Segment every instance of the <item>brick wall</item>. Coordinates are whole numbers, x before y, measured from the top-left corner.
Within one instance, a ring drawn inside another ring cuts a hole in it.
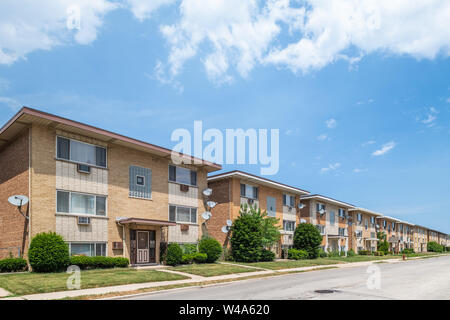
[[[227,220],[231,218],[230,188],[230,179],[222,179],[224,180],[213,181],[208,183],[208,187],[212,189],[213,193],[210,200],[217,202],[217,206],[212,209],[212,216],[208,223],[208,231],[209,235],[213,237],[219,241],[222,245],[226,245],[225,241],[226,239],[226,234],[221,231],[221,228],[225,225]]]
[[[28,243],[27,233],[28,231],[28,224],[25,218],[19,214],[17,207],[12,206],[7,200],[10,196],[19,194],[29,196],[29,129],[26,129],[13,141],[0,151],[0,164],[1,168],[0,173],[0,248],[12,248],[10,249],[0,249],[0,259],[9,256],[9,250],[15,256],[17,256],[19,247],[21,252],[27,251]],[[22,208],[23,212],[27,210],[28,205]]]

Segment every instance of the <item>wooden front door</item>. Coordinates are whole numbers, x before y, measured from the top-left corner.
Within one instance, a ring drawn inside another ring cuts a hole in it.
[[[149,258],[149,231],[138,231],[137,234],[137,263],[147,263],[150,261]]]

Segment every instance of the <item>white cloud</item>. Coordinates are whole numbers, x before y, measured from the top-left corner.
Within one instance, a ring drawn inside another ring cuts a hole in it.
[[[0,96],[0,105],[3,105],[7,107],[13,111],[16,111],[20,109],[22,105],[16,99],[8,97]]]
[[[363,147],[374,144],[377,142],[373,140],[368,140],[370,141],[367,141],[363,143],[362,144]]]
[[[71,43],[73,41],[80,44],[91,44],[97,37],[98,31],[102,25],[102,20],[105,14],[118,6],[107,0],[79,0],[75,2],[71,0],[42,0],[38,1],[30,0],[1,0],[0,5],[0,64],[11,64],[20,59],[24,59],[30,53],[37,50],[49,50],[57,46]],[[80,25],[75,28],[69,27]]]
[[[373,156],[380,156],[385,154],[391,150],[396,146],[396,143],[393,141],[391,141],[381,146],[381,149],[377,150],[372,153]]]
[[[332,129],[336,128],[337,124],[337,121],[334,119],[332,118],[326,121],[326,126],[331,129]]]
[[[331,164],[327,167],[321,169],[320,172],[322,173],[326,173],[330,171],[333,171],[339,168],[342,165],[339,163],[333,163],[335,164]]]
[[[175,0],[126,0],[132,12],[137,19],[141,21],[150,17],[152,13],[161,7],[173,4],[177,1]]]
[[[326,134],[322,134],[318,136],[317,139],[321,141],[324,141],[328,139],[328,136]]]
[[[439,112],[438,110],[433,107],[430,107],[427,112],[425,118],[421,120],[421,122],[429,127],[433,127],[435,124],[435,120],[437,120],[437,115]]]
[[[361,173],[367,171],[367,169],[364,169],[356,168],[352,171],[355,173]]]
[[[365,1],[353,0],[307,0],[303,1],[275,0],[264,1],[250,0],[182,0],[179,7],[180,17],[175,23],[161,26],[161,31],[171,47],[168,60],[172,75],[178,74],[187,60],[199,55],[209,78],[215,81],[222,77],[229,78],[234,69],[243,77],[247,77],[250,71],[257,65],[274,65],[288,68],[294,72],[306,72],[319,69],[338,60],[344,60],[353,65],[370,53],[377,52],[386,54],[407,55],[420,59],[433,59],[440,54],[444,56],[450,56],[450,2],[446,0],[415,1],[407,0],[369,0]],[[169,2],[160,0],[155,3]]]

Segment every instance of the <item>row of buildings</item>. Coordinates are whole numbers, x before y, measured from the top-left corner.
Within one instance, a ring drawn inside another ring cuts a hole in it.
[[[129,258],[132,264],[160,263],[160,243],[195,243],[206,232],[226,245],[227,236],[222,227],[238,216],[240,205],[245,203],[257,205],[271,216],[279,218],[282,238],[274,250],[279,254],[282,248],[291,246],[296,225],[305,221],[316,225],[323,235],[322,247],[326,250],[376,250],[376,232],[382,230],[386,232],[392,251],[413,248],[417,251],[425,251],[427,242],[435,241],[448,246],[448,235],[374,212],[353,205],[240,171],[216,174],[222,166],[192,157],[192,165],[179,165],[173,164],[171,150],[34,109],[24,107],[0,129],[0,259],[10,254],[26,256],[30,238],[41,232],[53,231],[61,235],[68,244],[71,254],[122,256]],[[7,201],[13,195],[24,195],[30,200],[19,208]],[[209,210],[212,215],[203,214]]]

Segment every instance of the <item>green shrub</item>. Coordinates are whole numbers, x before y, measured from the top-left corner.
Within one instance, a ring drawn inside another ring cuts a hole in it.
[[[164,261],[166,260],[167,246],[168,246],[167,242],[162,242],[164,241],[160,242],[160,261]]]
[[[188,254],[184,254],[182,255],[182,259],[181,263],[184,264],[192,264],[194,260],[194,256],[195,254],[190,253]]]
[[[372,255],[371,251],[367,250],[361,250],[357,253],[360,255],[366,255],[364,256]]]
[[[113,267],[120,268],[125,268],[129,266],[129,261],[127,258],[119,257],[112,257],[96,256],[92,257],[84,256],[71,256],[70,259],[70,265],[77,265],[81,270],[90,269],[98,269],[115,268]]]
[[[444,247],[436,242],[435,242],[431,241],[433,242],[428,242],[427,247],[427,251],[430,252],[442,252],[444,251]]]
[[[263,233],[261,225],[261,219],[256,214],[248,213],[241,208],[240,215],[234,222],[231,231],[231,238],[230,240],[233,260],[239,262],[255,262],[259,261],[260,257],[263,239]],[[249,210],[255,210],[253,208]]]
[[[175,266],[181,263],[182,263],[182,257],[183,255],[182,250],[179,244],[175,243],[170,243],[167,248],[166,259],[166,264],[171,266]]]
[[[447,248],[446,246],[446,251],[449,252],[450,252],[450,246],[448,246]]]
[[[288,254],[288,259],[295,260],[301,260],[308,259],[309,255],[309,253],[305,250],[289,249]]]
[[[340,256],[339,251],[335,250],[330,250],[329,248],[328,257],[338,257]]]
[[[385,255],[383,251],[376,251],[375,253],[374,251],[374,256],[384,256]]]
[[[323,251],[325,250],[321,248],[319,250],[318,257],[323,258],[329,257],[328,256],[327,252]]]
[[[204,263],[208,262],[208,255],[206,253],[202,253],[198,252],[194,254],[193,253],[193,258],[194,262],[200,264],[200,263]]]
[[[272,251],[264,248],[264,249],[261,250],[260,259],[259,261],[265,262],[269,262],[274,260],[275,258],[275,253]]]
[[[26,271],[28,267],[27,262],[25,259],[21,258],[9,258],[1,260],[0,261],[0,273],[9,272],[15,272]]]
[[[202,238],[204,239],[200,240],[198,248],[199,248],[199,252],[207,255],[207,262],[209,263],[213,263],[217,261],[220,257],[222,253],[222,247],[218,241],[216,239],[212,238]]]
[[[180,246],[183,252],[183,254],[193,254],[198,252],[197,245],[198,244],[181,244]]]
[[[414,249],[410,248],[412,249],[404,249],[402,250],[402,254],[413,254],[415,253]]]
[[[29,261],[33,271],[38,272],[54,272],[64,270],[69,264],[69,249],[63,238],[59,235],[53,232],[48,233],[38,233],[31,241],[28,255]]]
[[[298,250],[304,250],[308,253],[308,257],[311,259],[317,258],[319,256],[319,252],[320,246],[322,242],[322,236],[318,230],[314,225],[307,223],[301,223],[296,227],[294,235],[294,248]]]
[[[353,249],[351,249],[347,252],[347,256],[350,257],[352,257],[356,255],[356,254]]]

